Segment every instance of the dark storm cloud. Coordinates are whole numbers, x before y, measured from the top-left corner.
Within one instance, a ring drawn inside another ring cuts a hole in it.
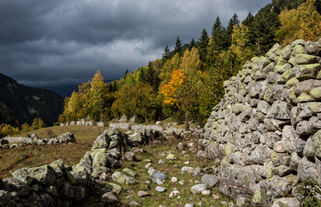
[[[49,86],[61,84],[77,83],[90,79],[97,69],[101,70],[107,80],[114,79],[122,75],[126,69],[132,70],[139,66],[146,65],[149,60],[160,58],[165,44],[173,47],[178,34],[184,44],[193,38],[198,39],[203,28],[210,30],[217,16],[219,16],[225,26],[234,13],[238,14],[240,19],[244,19],[249,11],[256,13],[258,9],[271,2],[271,0],[179,0],[172,1],[166,0],[50,0],[43,1],[34,0],[0,0],[0,72],[10,76],[25,84],[35,86]]]

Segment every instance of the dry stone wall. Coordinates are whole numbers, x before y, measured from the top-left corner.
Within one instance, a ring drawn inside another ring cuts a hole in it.
[[[37,146],[52,145],[64,144],[73,143],[75,140],[74,135],[71,133],[65,133],[53,138],[47,139],[39,139],[36,134],[32,134],[30,138],[28,137],[15,137],[7,136],[0,140],[0,150],[3,149],[9,149],[26,146],[29,145],[39,145]]]
[[[277,202],[281,201],[285,204],[292,203],[298,203],[295,192],[296,185],[307,178],[317,180],[321,185],[321,66],[321,39],[317,42],[306,42],[302,40],[296,40],[290,45],[283,48],[277,44],[263,57],[256,57],[244,65],[237,75],[224,82],[225,94],[221,101],[214,109],[205,127],[204,139],[200,143],[205,149],[198,152],[198,157],[208,157],[220,161],[218,175],[220,179],[219,190],[226,195],[230,196],[236,200],[239,206],[255,205],[260,206],[278,206]]]

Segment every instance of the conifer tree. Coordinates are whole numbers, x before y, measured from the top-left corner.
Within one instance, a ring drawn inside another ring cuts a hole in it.
[[[166,45],[166,46],[164,50],[163,56],[161,57],[165,60],[168,60],[170,57],[170,50],[167,44]]]
[[[196,44],[194,39],[193,37],[190,43],[189,50],[190,50],[194,47],[196,47]]]
[[[179,56],[182,48],[181,43],[179,36],[177,36],[176,44],[174,45],[176,45],[174,51],[174,52],[179,54]]]
[[[199,40],[200,41],[199,44],[199,49],[198,47],[199,51],[201,60],[204,61],[206,60],[207,52],[207,48],[209,41],[208,33],[207,32],[205,28],[204,28],[202,32],[201,36]]]
[[[237,14],[234,14],[232,18],[230,20],[225,32],[224,36],[226,43],[225,48],[223,49],[228,49],[228,48],[231,44],[232,38],[233,26],[235,25],[239,25],[239,22]]]
[[[223,35],[224,31],[224,27],[222,25],[219,17],[217,17],[212,29],[212,35],[214,48],[216,51],[220,51],[224,49],[226,44]]]

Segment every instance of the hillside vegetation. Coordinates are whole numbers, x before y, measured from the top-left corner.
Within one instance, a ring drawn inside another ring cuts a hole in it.
[[[223,27],[219,17],[217,17],[210,35],[210,37],[204,28],[198,41],[192,39],[190,43],[183,45],[177,36],[175,49],[171,52],[166,44],[162,59],[149,62],[147,66],[138,68],[132,73],[126,72],[122,79],[106,84],[99,70],[92,80],[80,85],[78,92],[73,92],[71,97],[65,99],[65,111],[59,118],[59,122],[65,122],[82,118],[89,118],[95,120],[110,120],[124,116],[128,118],[135,116],[137,122],[151,122],[171,117],[175,118],[179,123],[185,123],[187,129],[190,121],[201,125],[205,123],[213,108],[224,95],[223,82],[238,72],[243,64],[254,56],[264,54],[277,41],[285,45],[298,37],[307,40],[317,40],[321,34],[320,19],[320,0],[314,0],[300,1],[288,0],[286,1],[275,1],[260,10],[254,17],[251,13],[241,24],[236,14],[231,19],[227,27]]]
[[[63,98],[56,94],[50,91],[43,89],[34,88],[26,86],[19,84],[11,78],[0,73],[0,124],[4,123],[16,126],[19,126],[25,123],[31,124],[35,118],[41,118],[45,124],[45,125],[50,126],[55,122],[56,122],[59,115],[63,110]]]

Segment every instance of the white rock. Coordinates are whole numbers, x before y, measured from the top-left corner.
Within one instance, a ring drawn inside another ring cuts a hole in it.
[[[185,167],[182,167],[181,171],[182,175],[184,173],[192,173],[194,169],[193,167],[183,166]]]
[[[210,194],[210,190],[205,190],[200,193],[203,195],[209,195]]]
[[[175,190],[171,192],[169,196],[170,197],[174,197],[180,193],[178,190]]]
[[[172,177],[171,180],[172,183],[174,183],[178,181],[178,178],[176,177]]]
[[[145,168],[148,169],[151,167],[151,163],[149,163],[145,165]]]
[[[166,190],[166,188],[159,186],[158,185],[155,189],[156,191],[161,192],[165,192]]]
[[[202,191],[207,190],[207,186],[204,184],[198,184],[191,187],[191,192],[194,194],[200,194]]]
[[[185,181],[184,180],[180,180],[179,183],[180,185],[184,185]]]

